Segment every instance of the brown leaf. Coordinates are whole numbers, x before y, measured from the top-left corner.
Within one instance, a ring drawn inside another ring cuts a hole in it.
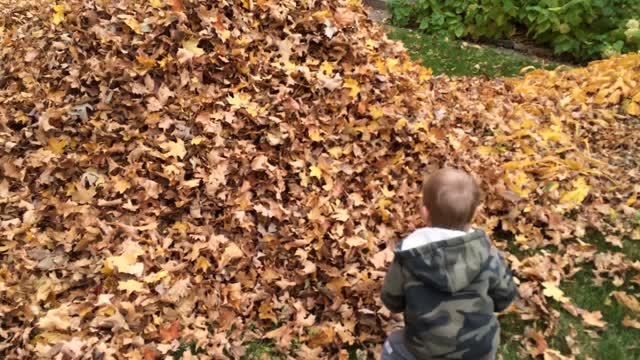
[[[620,291],[615,291],[610,294],[615,297],[618,302],[634,312],[640,313],[640,301],[633,296],[627,293]]]
[[[633,319],[628,316],[625,316],[622,322],[622,325],[626,327],[637,328],[635,329],[640,329],[640,321]]]
[[[583,321],[586,325],[596,327],[602,328],[606,327],[607,323],[606,322],[602,320],[602,313],[599,311],[590,312],[586,311],[583,311],[581,315],[583,319]]]

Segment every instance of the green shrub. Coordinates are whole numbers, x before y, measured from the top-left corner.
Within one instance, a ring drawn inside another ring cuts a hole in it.
[[[488,38],[498,39],[512,36],[517,28],[525,29],[527,36],[541,44],[551,46],[557,54],[568,54],[579,60],[588,60],[610,56],[615,54],[640,50],[640,30],[636,19],[640,19],[640,0],[394,0],[389,3],[394,25],[416,27],[423,31],[432,33],[445,32],[455,37]]]

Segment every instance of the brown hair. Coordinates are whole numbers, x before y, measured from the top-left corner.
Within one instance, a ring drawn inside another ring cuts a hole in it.
[[[481,193],[477,183],[473,177],[464,171],[450,168],[444,168],[426,176],[422,188],[423,204],[429,211],[431,222],[431,226],[450,229],[463,230],[471,223],[476,210],[480,203]]]

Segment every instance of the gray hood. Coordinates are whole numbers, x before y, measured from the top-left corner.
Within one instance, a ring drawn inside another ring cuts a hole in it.
[[[483,230],[477,230],[466,233],[459,231],[435,228],[424,228],[417,230],[405,239],[395,251],[396,257],[405,269],[409,270],[415,278],[425,284],[447,293],[455,293],[467,287],[485,267],[489,258],[491,245]]]

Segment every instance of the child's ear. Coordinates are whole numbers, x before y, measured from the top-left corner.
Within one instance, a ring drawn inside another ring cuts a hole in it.
[[[430,215],[429,211],[427,207],[423,205],[420,209],[422,217],[426,225],[427,226],[431,226],[431,222]]]

